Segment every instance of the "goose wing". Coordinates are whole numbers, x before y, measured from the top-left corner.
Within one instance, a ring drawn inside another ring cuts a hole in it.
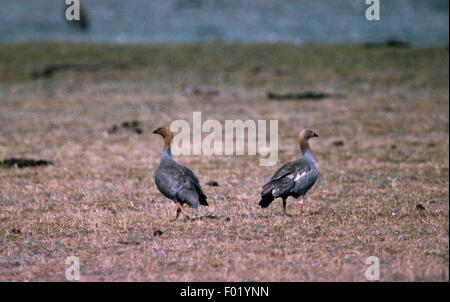
[[[312,168],[303,160],[298,160],[287,163],[278,169],[272,177],[269,182],[262,187],[261,196],[272,195],[276,197],[284,195],[288,195],[297,183],[301,182],[306,179]]]
[[[189,168],[179,165],[179,166],[186,177],[188,177],[195,190],[199,197],[199,201],[201,205],[208,205],[206,195],[203,193],[199,180],[195,174]]]
[[[206,197],[202,190],[198,179],[192,171],[186,167],[179,165],[175,161],[170,160],[161,163],[157,170],[155,177],[155,181],[156,185],[163,195],[172,200],[183,203],[187,203],[193,207],[197,207],[198,204],[207,205]]]

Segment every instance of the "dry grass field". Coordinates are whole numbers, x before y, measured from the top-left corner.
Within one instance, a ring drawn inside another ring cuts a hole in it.
[[[381,281],[449,281],[449,89],[448,48],[369,49],[355,45],[314,46],[222,44],[133,46],[36,44],[0,45],[0,161],[13,157],[51,160],[55,165],[20,169],[0,166],[0,281],[65,281],[66,256],[78,256],[81,264],[81,281],[365,281],[366,256],[379,256]],[[190,167],[200,178],[210,206],[188,211],[199,219],[171,221],[175,214],[174,204],[160,195],[152,180],[164,142],[151,131],[176,119],[192,120],[192,111],[201,111],[203,119],[279,120],[279,161],[275,167],[259,167],[259,156],[176,156],[177,161]],[[300,216],[294,203],[288,201],[289,216],[283,216],[280,199],[267,209],[258,208],[260,187],[281,164],[298,156],[297,132],[304,127],[312,127],[321,137],[310,142],[320,166],[321,177],[307,196],[304,215]],[[323,91],[346,96],[312,101],[297,100],[277,101],[266,98],[267,91],[280,92]],[[182,92],[184,86],[207,84],[219,88],[219,95],[189,95]],[[117,131],[108,131],[112,126],[138,120],[142,133],[119,127]],[[218,187],[206,186],[207,181],[217,181]]]

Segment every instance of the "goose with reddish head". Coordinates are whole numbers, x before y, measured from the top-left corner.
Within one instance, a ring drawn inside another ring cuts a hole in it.
[[[319,175],[318,165],[309,144],[310,139],[318,136],[312,129],[304,129],[299,134],[299,142],[301,153],[300,159],[285,164],[278,169],[269,181],[262,187],[261,198],[259,205],[263,208],[268,207],[274,199],[281,198],[284,212],[286,215],[286,202],[289,197],[294,197],[298,202],[300,209],[300,214],[303,214],[303,207],[305,195],[315,183]]]
[[[173,138],[173,134],[168,127],[160,127],[152,133],[162,136],[164,140],[164,148],[160,158],[160,162],[155,174],[155,183],[159,191],[167,198],[173,200],[176,204],[176,215],[175,220],[178,218],[181,212],[189,219],[182,205],[187,204],[189,207],[196,208],[200,205],[208,206],[206,195],[203,192],[198,178],[190,169],[179,164],[173,159],[171,152],[171,142]]]

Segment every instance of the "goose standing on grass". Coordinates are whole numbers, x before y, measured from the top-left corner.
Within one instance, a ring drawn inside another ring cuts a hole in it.
[[[152,133],[162,135],[164,142],[164,148],[160,158],[160,162],[155,174],[155,183],[159,191],[167,198],[173,200],[176,204],[176,216],[174,220],[178,218],[181,211],[189,220],[189,217],[184,210],[183,205],[186,204],[193,208],[198,208],[199,204],[202,205],[208,206],[206,195],[203,192],[198,179],[192,171],[186,167],[178,164],[172,157],[170,145],[173,137],[173,134],[168,127],[160,127]]]
[[[299,141],[301,152],[301,158],[285,164],[277,170],[268,183],[263,186],[261,194],[261,199],[259,204],[262,208],[266,208],[271,204],[273,200],[279,197],[282,199],[284,214],[286,214],[286,201],[289,196],[296,198],[300,207],[300,214],[303,214],[303,210],[304,196],[317,180],[319,174],[317,162],[309,145],[309,138],[319,137],[312,129],[304,129],[299,134]]]

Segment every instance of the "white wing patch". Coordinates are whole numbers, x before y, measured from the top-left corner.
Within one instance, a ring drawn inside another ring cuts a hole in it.
[[[301,178],[307,174],[307,172],[301,172],[303,173],[298,173],[295,178],[294,181],[296,181],[296,182],[300,180]]]

